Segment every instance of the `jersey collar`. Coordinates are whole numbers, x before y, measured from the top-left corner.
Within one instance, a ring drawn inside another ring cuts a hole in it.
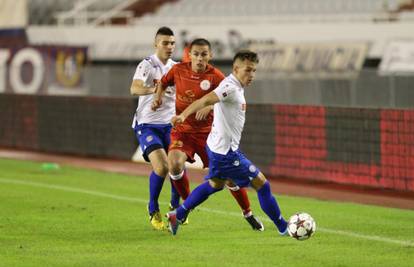
[[[160,60],[156,54],[153,54],[153,58],[156,60],[159,65],[163,67],[167,66],[170,62],[171,59],[169,58],[166,63],[167,64],[163,64],[161,60]]]
[[[244,89],[243,87],[237,78],[232,74],[232,73],[228,76],[231,81],[240,88],[243,89]]]

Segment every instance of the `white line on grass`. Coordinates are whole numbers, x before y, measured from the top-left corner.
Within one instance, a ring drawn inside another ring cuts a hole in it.
[[[10,179],[0,178],[0,183],[23,185],[44,188],[59,190],[68,192],[72,192],[86,194],[101,197],[124,201],[142,203],[146,204],[148,200],[136,198],[120,196],[106,193],[78,188],[56,185],[33,182],[29,181],[15,180]],[[353,232],[323,228],[319,227],[318,231],[339,235],[356,238],[382,242],[396,244],[406,246],[414,246],[414,242],[387,238],[386,237],[376,236],[360,234]],[[234,216],[241,217],[240,213],[230,212],[200,207],[198,209],[210,212],[211,213],[219,214],[229,216]],[[161,203],[159,203],[163,205],[167,205],[169,203]],[[267,218],[264,220],[271,222],[271,220]]]

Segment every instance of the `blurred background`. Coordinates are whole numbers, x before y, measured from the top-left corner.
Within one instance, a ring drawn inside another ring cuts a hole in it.
[[[247,121],[241,148],[270,176],[348,184],[408,191],[414,190],[414,1],[380,0],[108,0],[0,0],[0,147],[84,156],[130,159],[137,146],[130,126],[137,100],[129,96],[129,88],[137,63],[153,52],[154,34],[159,27],[168,26],[174,30],[177,42],[174,59],[181,60],[185,45],[197,36],[207,38],[213,45],[213,64],[227,74],[231,72],[231,59],[236,51],[247,47],[259,53],[260,61],[256,82],[245,92],[248,104]]]

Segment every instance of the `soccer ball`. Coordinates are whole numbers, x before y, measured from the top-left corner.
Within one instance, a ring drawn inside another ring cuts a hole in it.
[[[313,218],[307,213],[303,212],[299,212],[290,217],[288,223],[288,227],[287,229],[290,236],[298,240],[305,240],[311,237],[314,233],[316,229],[316,224]]]

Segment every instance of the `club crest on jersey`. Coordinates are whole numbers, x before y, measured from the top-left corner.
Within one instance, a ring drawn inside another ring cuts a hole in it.
[[[148,76],[148,70],[145,70],[142,75],[145,77],[146,76]]]
[[[211,85],[210,81],[208,80],[204,80],[200,82],[200,87],[202,90],[206,90],[210,89]]]
[[[240,164],[239,160],[235,160],[233,163],[234,166],[239,166]]]
[[[183,142],[180,140],[174,140],[171,145],[171,147],[178,148],[183,147]]]
[[[150,135],[146,137],[146,141],[149,142],[151,142],[153,140],[153,136]]]
[[[258,169],[253,165],[250,165],[249,167],[249,171],[253,173]]]

